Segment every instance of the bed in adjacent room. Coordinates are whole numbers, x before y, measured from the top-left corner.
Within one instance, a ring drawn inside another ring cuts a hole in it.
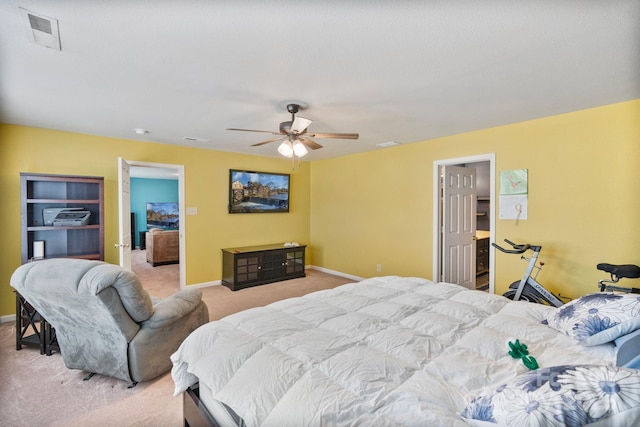
[[[436,283],[420,278],[391,276],[374,278],[240,312],[202,326],[188,337],[172,358],[175,395],[184,394],[185,422],[195,426],[197,416],[214,426],[398,426],[427,425],[450,426],[483,425],[636,425],[640,420],[640,371],[622,365],[636,366],[639,351],[640,303],[637,296],[603,294],[584,297],[558,309],[537,304],[510,301],[506,298],[445,283]]]

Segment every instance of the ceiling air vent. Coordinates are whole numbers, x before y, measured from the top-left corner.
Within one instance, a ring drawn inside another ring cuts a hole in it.
[[[399,145],[399,143],[395,141],[389,141],[387,142],[377,143],[376,146],[381,147],[389,147]]]
[[[36,44],[61,51],[61,47],[59,33],[58,20],[21,8],[19,8],[23,18],[26,28],[28,37],[30,41]]]
[[[211,142],[211,140],[200,138],[186,136],[186,137],[182,138],[186,141],[191,142],[206,143]]]

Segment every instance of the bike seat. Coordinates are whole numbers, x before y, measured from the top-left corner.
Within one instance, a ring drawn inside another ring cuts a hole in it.
[[[629,264],[621,265],[617,265],[606,263],[597,264],[597,269],[611,274],[616,276],[620,278],[640,278],[640,267],[636,265]]]

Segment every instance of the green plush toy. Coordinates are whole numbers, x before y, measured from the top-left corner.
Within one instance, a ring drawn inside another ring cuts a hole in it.
[[[529,356],[529,353],[525,344],[521,344],[517,338],[515,343],[511,342],[507,342],[510,349],[508,353],[511,356],[516,359],[521,359],[523,363],[529,370],[533,370],[538,369],[538,365],[536,360],[533,356]]]

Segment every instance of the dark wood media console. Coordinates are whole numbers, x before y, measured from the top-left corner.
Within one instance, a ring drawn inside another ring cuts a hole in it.
[[[305,277],[305,245],[295,246],[287,246],[283,244],[276,244],[222,249],[223,263],[223,275],[222,284],[235,291],[244,288],[296,278]]]

